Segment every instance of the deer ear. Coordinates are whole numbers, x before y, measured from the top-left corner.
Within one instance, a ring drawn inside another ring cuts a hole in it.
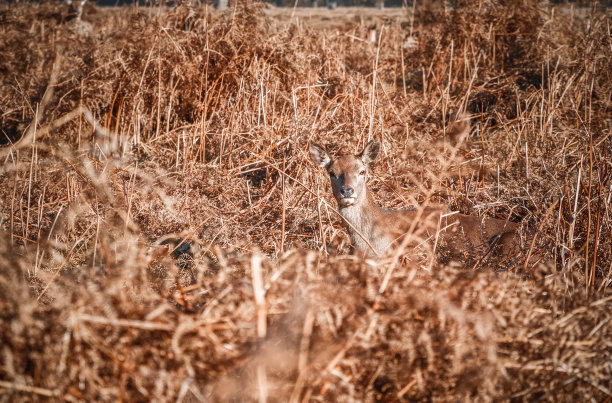
[[[310,157],[314,164],[319,167],[325,167],[330,163],[330,159],[325,149],[314,142],[309,142],[309,149]]]
[[[380,143],[375,141],[370,141],[365,147],[362,152],[358,156],[360,157],[364,164],[368,164],[376,159],[380,151]]]

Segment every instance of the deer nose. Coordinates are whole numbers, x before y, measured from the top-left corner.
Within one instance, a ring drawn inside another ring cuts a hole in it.
[[[350,197],[353,195],[354,191],[354,189],[352,188],[343,188],[339,190],[342,197],[347,198],[345,197]]]

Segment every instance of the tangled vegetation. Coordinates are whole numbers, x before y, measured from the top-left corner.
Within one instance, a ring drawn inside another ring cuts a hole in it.
[[[596,3],[586,6],[554,5],[534,0],[461,0],[452,8],[433,1],[405,9],[280,9],[247,2],[220,14],[206,6],[183,5],[167,8],[97,8],[89,3],[79,19],[63,3],[0,3],[0,157],[0,400],[5,401],[67,400],[72,401],[364,401],[487,400],[608,401],[612,395],[612,69],[611,11]],[[414,259],[365,261],[347,254],[350,241],[335,210],[325,176],[308,161],[307,145],[312,139],[333,151],[358,151],[370,139],[381,141],[383,157],[373,168],[370,184],[380,204],[391,209],[437,202],[468,214],[496,216],[520,222],[528,251],[536,257],[499,270],[463,262],[435,262],[425,267]],[[469,114],[472,128],[469,138],[459,143],[444,131],[454,118]]]

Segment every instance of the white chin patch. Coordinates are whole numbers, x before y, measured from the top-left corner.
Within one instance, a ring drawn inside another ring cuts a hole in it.
[[[349,197],[347,198],[343,198],[341,199],[339,204],[344,207],[352,205],[355,203],[355,198],[353,197]]]

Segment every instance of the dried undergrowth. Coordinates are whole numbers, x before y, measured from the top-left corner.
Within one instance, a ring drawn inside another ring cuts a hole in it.
[[[554,6],[530,0],[504,1],[458,1],[454,10],[433,4],[389,18],[380,13],[349,19],[332,13],[333,29],[311,28],[299,10],[284,20],[268,17],[264,7],[238,8],[222,14],[191,7],[108,10],[87,6],[80,22],[62,4],[6,4],[0,11],[0,127],[3,140],[0,197],[0,297],[1,339],[0,398],[4,401],[37,400],[218,401],[531,400],[606,400],[612,395],[611,182],[612,59],[609,11],[602,8]],[[381,141],[383,158],[374,168],[370,184],[382,206],[396,208],[424,203],[443,203],[469,214],[492,215],[522,222],[526,248],[534,255],[500,271],[459,262],[424,267],[414,260],[365,262],[347,255],[349,241],[334,210],[325,177],[310,165],[306,152],[309,139],[325,144],[333,151],[356,151],[371,138]],[[471,115],[473,131],[467,140],[457,143],[444,128],[462,111]],[[380,40],[369,41],[374,26]]]

